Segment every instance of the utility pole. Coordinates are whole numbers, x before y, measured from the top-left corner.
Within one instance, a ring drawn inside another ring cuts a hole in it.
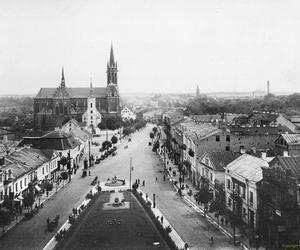
[[[129,187],[131,191],[131,179],[132,165],[132,157],[130,157],[130,173],[129,171],[130,175],[130,178],[129,183],[130,187]]]
[[[165,140],[164,153],[164,170],[166,173],[166,142]]]
[[[89,148],[89,167],[91,167],[91,160],[90,147],[90,139],[88,144]]]

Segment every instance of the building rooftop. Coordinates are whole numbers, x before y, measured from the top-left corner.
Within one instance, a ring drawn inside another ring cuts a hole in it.
[[[230,163],[240,156],[242,154],[238,153],[235,153],[226,151],[223,151],[219,152],[206,152],[202,155],[201,159],[207,155],[211,161],[212,164],[216,171],[219,171],[224,172],[225,170],[224,168]]]
[[[60,131],[53,131],[41,137],[24,137],[19,146],[30,145],[34,148],[41,149],[65,150],[72,149],[80,145],[80,142],[73,137],[75,136],[72,135],[59,130]]]
[[[300,144],[300,134],[281,134],[281,135],[286,142],[291,145],[292,144],[297,145],[295,144]]]
[[[226,169],[238,175],[243,178],[247,179],[254,182],[258,182],[262,180],[263,177],[262,172],[262,167],[268,167],[268,162],[260,158],[252,156],[248,154],[243,154],[232,162],[227,165]]]
[[[37,168],[45,163],[50,161],[55,151],[51,150],[41,150],[27,147],[14,151],[13,153],[9,154],[5,157],[5,165],[0,168],[5,169],[11,169],[14,178],[18,178]]]
[[[293,176],[300,179],[300,156],[288,156],[286,157],[277,155],[270,163],[269,162],[271,168],[277,164],[278,164],[283,168],[286,170],[290,170],[292,175]]]
[[[277,135],[281,134],[285,132],[292,133],[292,131],[288,128],[285,126],[227,126],[226,129],[228,132],[237,134],[242,135]]]
[[[69,95],[69,98],[87,98],[90,94],[90,88],[68,88],[66,87],[65,89]],[[36,97],[35,96],[36,99],[53,98],[54,95],[57,88],[41,88],[38,93]],[[96,88],[93,88],[93,96],[96,97],[106,97],[106,93],[107,89],[106,87],[100,87]]]

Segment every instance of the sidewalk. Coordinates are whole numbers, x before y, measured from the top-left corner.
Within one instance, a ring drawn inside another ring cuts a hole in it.
[[[154,214],[158,219],[161,225],[165,228],[167,228],[169,225],[172,230],[169,234],[171,238],[179,249],[184,249],[185,247],[185,243],[179,235],[175,229],[165,217],[157,207],[157,205],[154,209],[152,204],[151,207],[151,209]],[[137,189],[138,193],[142,193],[142,197],[146,202],[149,201],[153,204],[153,201],[148,197],[146,197],[146,195],[141,189]],[[160,218],[162,217],[164,218],[161,222]]]
[[[48,197],[46,191],[39,196],[36,197],[34,202],[32,206],[32,209],[39,207],[46,201],[56,194],[60,189],[65,188],[63,187],[69,183],[67,180],[64,185],[62,182],[58,187],[57,187],[55,183],[53,184],[53,188],[52,190],[48,192]],[[4,231],[2,230],[0,230],[0,238],[10,230],[13,228],[25,218],[25,213],[29,212],[27,208],[23,208],[22,211],[23,212],[16,217],[18,218],[14,217],[9,225],[5,227]],[[42,208],[37,208],[40,209],[44,209]]]
[[[184,178],[185,183],[181,183],[186,187],[182,191],[182,198],[197,211],[204,216],[204,204],[198,204],[194,198],[194,195],[199,191],[193,185],[191,181],[186,178]],[[231,224],[224,216],[219,216],[219,221],[215,216],[215,212],[206,212],[206,219],[212,224],[216,227],[224,234],[230,238],[233,238],[233,228],[230,226]],[[170,158],[166,154],[166,160],[168,164],[166,164],[167,172],[169,176],[169,179],[173,184],[175,180],[179,184],[179,175],[178,166],[174,165]],[[235,231],[236,238],[236,242],[240,242],[241,247],[244,249],[251,249],[249,246],[249,239],[243,234],[241,234],[240,229],[236,227],[236,233]],[[164,160],[164,154],[157,153],[163,164]],[[188,193],[191,189],[193,195],[189,196]],[[179,189],[177,185],[173,185],[177,192],[178,188]],[[173,176],[173,171],[175,171],[177,175]],[[259,249],[264,249],[266,248],[260,247]],[[221,222],[223,217],[223,225]],[[226,225],[225,221],[228,221]]]

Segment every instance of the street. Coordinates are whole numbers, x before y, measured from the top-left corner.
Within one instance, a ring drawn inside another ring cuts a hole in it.
[[[148,125],[146,128],[134,134],[131,142],[124,142],[120,144],[117,155],[109,157],[99,164],[91,168],[91,175],[84,178],[81,177],[81,169],[76,176],[72,176],[72,181],[68,184],[49,200],[45,202],[43,209],[30,220],[22,222],[12,229],[0,239],[0,249],[42,249],[56,232],[50,233],[45,231],[47,218],[53,219],[58,213],[60,216],[59,224],[57,229],[66,221],[73,208],[81,202],[92,187],[91,182],[97,175],[100,181],[102,181],[115,176],[129,180],[129,169],[130,157],[132,157],[132,184],[136,179],[145,180],[145,187],[140,187],[152,198],[152,194],[156,194],[156,202],[157,206],[183,239],[193,249],[235,249],[229,238],[217,230],[189,205],[184,202],[176,193],[171,183],[167,180],[163,181],[163,169],[156,154],[148,144],[150,140],[149,136],[152,126]],[[210,240],[212,236],[214,240],[214,244],[210,245]],[[124,145],[128,145],[128,148],[124,149]]]

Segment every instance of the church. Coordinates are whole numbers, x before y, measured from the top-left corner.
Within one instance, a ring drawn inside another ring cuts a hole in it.
[[[41,88],[34,100],[34,128],[37,130],[49,130],[62,125],[69,120],[73,118],[80,122],[85,123],[86,126],[96,127],[101,121],[103,119],[113,116],[120,116],[120,100],[118,86],[118,80],[117,76],[118,70],[117,63],[114,58],[113,46],[111,46],[109,61],[107,63],[107,83],[106,87],[93,87],[92,82],[91,82],[89,87],[83,88],[76,88],[68,87],[65,82],[64,69],[62,69],[61,84],[56,88]]]

